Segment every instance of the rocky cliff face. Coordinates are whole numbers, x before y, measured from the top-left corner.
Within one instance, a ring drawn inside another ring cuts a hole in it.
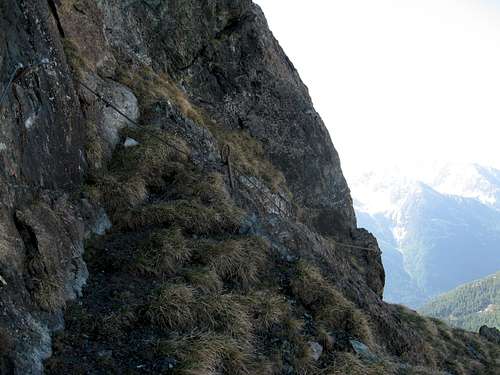
[[[166,1],[71,0],[49,1],[1,0],[0,75],[4,87],[19,63],[33,68],[19,71],[0,109],[1,202],[0,213],[0,372],[37,375],[45,368],[47,373],[187,373],[191,374],[284,373],[356,373],[410,371],[436,373],[437,369],[458,373],[495,373],[497,348],[475,335],[458,332],[381,300],[385,276],[375,238],[357,227],[349,191],[341,171],[339,158],[302,82],[269,30],[261,10],[249,0]]]

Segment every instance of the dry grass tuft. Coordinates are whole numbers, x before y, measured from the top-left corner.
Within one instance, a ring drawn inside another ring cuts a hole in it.
[[[208,245],[197,250],[204,263],[212,270],[217,273],[221,279],[228,283],[237,285],[241,288],[246,289],[258,282],[261,277],[267,262],[269,245],[262,239],[255,237],[245,237],[237,239],[232,239],[217,243]]]
[[[139,145],[134,147],[126,148],[121,148],[116,151],[110,163],[110,169],[116,173],[128,175],[132,172],[147,180],[154,179],[158,174],[161,175],[170,171],[172,162],[184,163],[189,162],[190,150],[186,143],[180,138],[171,133],[161,130],[149,128],[145,131],[141,129],[126,128],[121,131],[122,137],[130,137],[139,141]]]
[[[127,129],[122,132],[141,142],[138,146],[130,148],[120,148],[116,150],[108,166],[109,172],[105,175],[95,175],[92,184],[86,187],[87,191],[92,198],[102,204],[107,210],[113,221],[119,222],[122,214],[144,202],[148,195],[148,189],[164,185],[163,176],[173,173],[186,167],[189,150],[183,141],[165,132],[157,132],[153,135],[148,133],[142,133],[136,130]],[[160,141],[167,140],[176,144],[182,153]]]
[[[36,303],[44,310],[51,312],[53,312],[65,306],[66,300],[62,271],[60,267],[61,266],[56,259],[46,259],[40,254],[38,254],[27,260],[27,265],[28,271],[31,276],[30,283],[30,291]]]
[[[256,331],[261,334],[268,334],[277,329],[281,333],[285,333],[289,332],[289,323],[291,319],[291,309],[285,297],[274,292],[270,291],[259,291],[257,292],[245,297],[246,303],[250,308],[254,317]],[[293,327],[291,331],[299,331],[301,327],[297,330]]]
[[[287,195],[292,195],[285,187],[285,178],[282,172],[278,171],[266,156],[262,145],[257,139],[253,137],[246,131],[232,131],[218,126],[214,124],[209,124],[207,128],[214,134],[220,145],[229,145],[231,152],[231,159],[233,164],[245,174],[261,178],[272,191],[276,191],[280,188],[285,189]]]
[[[85,131],[86,135],[85,148],[86,159],[88,162],[91,173],[97,173],[104,165],[104,150],[102,140],[99,136],[97,128],[96,123],[92,121],[87,121],[85,125]]]
[[[181,268],[184,263],[190,259],[191,251],[188,246],[180,228],[171,228],[154,232],[147,241],[144,242],[140,248],[138,257],[135,262],[136,268],[142,273],[156,275],[173,275]]]
[[[173,102],[181,112],[185,116],[201,126],[205,123],[205,119],[200,110],[192,105],[187,96],[166,73],[156,73],[150,67],[146,66],[133,67],[127,66],[127,68],[119,71],[117,81],[131,88],[139,99],[141,107],[148,111],[157,103],[163,101]]]
[[[167,284],[153,294],[152,300],[147,308],[146,316],[154,326],[166,330],[182,331],[183,332],[195,329],[212,331],[249,343],[252,339],[253,325],[248,308],[238,296],[230,294],[209,294],[203,295],[190,286],[179,284]]]
[[[177,195],[181,197],[196,197],[202,204],[209,205],[223,205],[232,204],[230,195],[226,188],[225,182],[223,177],[220,173],[212,172],[205,176],[200,176],[200,174],[188,168],[184,168],[176,171],[173,177],[173,184],[182,188]]]
[[[218,275],[214,270],[207,267],[198,267],[196,268],[192,268],[185,270],[183,275],[186,281],[202,292],[206,294],[213,293],[213,294],[222,292],[223,286],[223,282]]]
[[[235,205],[225,187],[223,176],[214,172],[205,177],[187,161],[187,156],[162,144],[155,137],[147,136],[143,139],[136,137],[141,142],[139,146],[131,148],[124,148],[117,151],[109,165],[110,173],[100,178],[86,189],[91,197],[104,205],[113,222],[118,228],[136,230],[149,225],[178,225],[189,233],[203,234],[229,232],[233,233],[238,231],[243,217],[243,211]],[[170,202],[145,205],[149,197],[156,192],[166,195]]]
[[[415,328],[426,330],[432,322],[431,320],[425,317],[420,315],[416,312],[403,305],[392,305],[397,311],[400,318],[406,323],[411,325]]]
[[[294,352],[294,356],[292,362],[293,366],[298,374],[304,374],[317,373],[319,370],[315,361],[312,355],[312,351],[309,344],[304,340],[304,337],[300,337],[295,345]]]
[[[139,177],[135,176],[131,176],[126,179],[121,179],[116,176],[110,175],[101,178],[96,187],[90,187],[91,196],[104,204],[107,209],[107,211],[115,221],[120,217],[121,213],[129,209],[136,207],[144,202],[147,197],[148,192],[146,186],[146,181]]]
[[[77,77],[81,79],[84,71],[91,71],[90,65],[88,61],[83,57],[76,42],[70,38],[63,38],[63,47],[66,57],[67,61],[73,72]]]
[[[367,320],[363,313],[351,302],[344,297],[333,285],[324,278],[318,268],[303,261],[297,263],[295,278],[291,281],[291,285],[293,293],[300,298],[304,305],[312,310],[317,321],[328,329],[342,330],[369,344],[372,342],[372,338],[370,328]]]
[[[244,342],[250,343],[252,340],[253,325],[248,308],[242,301],[239,296],[231,294],[223,294],[221,295],[207,295],[199,299],[197,307],[199,324],[199,329],[214,331]]]
[[[162,342],[157,345],[157,350],[161,355],[174,357],[180,362],[180,367],[176,370],[178,374],[189,375],[246,375],[250,373],[249,369],[251,362],[251,354],[253,350],[247,344],[220,334],[209,332],[195,332],[195,333],[174,339],[167,342]]]
[[[121,216],[118,226],[124,229],[136,230],[150,225],[163,226],[180,226],[186,233],[201,234],[212,234],[235,233],[239,230],[242,219],[242,211],[235,206],[227,207],[208,207],[201,204],[195,200],[179,200],[174,202],[160,203],[136,208],[128,211]]]
[[[343,352],[335,352],[335,358],[334,365],[327,368],[321,371],[321,374],[328,375],[344,375],[348,374],[353,375],[394,375],[397,373],[394,368],[388,364],[383,364],[379,363],[375,364],[368,364],[361,361],[358,357],[351,353]],[[400,372],[402,374],[408,372]]]
[[[155,327],[167,330],[188,330],[193,328],[197,321],[195,308],[196,298],[195,290],[189,286],[183,285],[167,284],[155,292],[151,302],[148,307],[146,312],[146,316]]]

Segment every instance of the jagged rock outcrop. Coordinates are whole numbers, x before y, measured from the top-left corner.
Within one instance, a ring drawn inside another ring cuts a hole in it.
[[[411,371],[418,373],[495,373],[498,350],[476,335],[452,330],[438,322],[425,319],[411,311],[381,302],[385,276],[375,238],[357,227],[349,191],[341,171],[339,158],[298,74],[270,32],[260,9],[249,0],[150,0],[124,1],[70,0],[54,1],[0,0],[0,78],[6,83],[17,62],[29,65],[48,58],[48,64],[41,65],[16,81],[1,108],[0,159],[1,204],[0,215],[0,364],[1,373],[38,374],[44,365],[47,373],[153,373],[172,372],[197,374],[278,373],[356,373]],[[352,341],[369,353],[370,360],[356,354]],[[78,303],[68,302],[79,296],[83,283],[88,282]],[[85,263],[81,260],[85,238]]]
[[[482,336],[495,343],[500,344],[500,331],[495,327],[490,327],[483,325],[485,326],[480,327],[479,334]]]

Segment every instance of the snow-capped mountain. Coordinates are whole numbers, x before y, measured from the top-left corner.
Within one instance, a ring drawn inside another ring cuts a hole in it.
[[[369,173],[352,180],[351,184],[359,225],[373,232],[379,240],[387,275],[385,300],[417,307],[435,295],[451,289],[459,285],[500,270],[500,171],[475,165],[453,165],[449,164],[420,175],[421,179],[410,177],[400,169],[396,168],[380,173]]]
[[[447,164],[442,167],[434,170],[434,175],[430,174],[423,180],[437,191],[444,194],[454,195],[467,198],[474,198],[487,205],[500,209],[500,170],[481,166],[476,164]]]

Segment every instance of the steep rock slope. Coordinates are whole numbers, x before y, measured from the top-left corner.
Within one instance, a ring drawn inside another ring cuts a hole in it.
[[[3,194],[2,223],[8,230],[1,240],[1,286],[0,363],[2,373],[35,374],[42,372],[42,361],[50,355],[50,331],[56,331],[52,356],[44,364],[48,373],[181,373],[188,374],[289,373],[422,373],[493,374],[498,370],[498,347],[473,334],[457,331],[398,306],[382,302],[384,275],[376,240],[364,230],[357,229],[350,195],[330,138],[296,72],[267,27],[263,14],[250,0],[165,1],[74,0],[29,2],[2,1],[2,18],[6,31],[1,63],[2,82],[6,82],[18,57],[12,53],[26,47],[17,28],[23,27],[33,49],[27,49],[25,65],[46,59],[50,61],[17,80],[2,110],[7,131],[5,138],[10,153],[33,156],[24,164],[6,155],[2,169],[5,190],[21,185],[25,190]],[[33,107],[19,103],[19,89],[42,102],[39,127],[25,126]],[[84,237],[89,278],[82,298],[66,305],[63,328],[61,312],[65,303],[77,295],[87,272],[81,256]],[[36,129],[35,141],[15,132]],[[9,174],[6,164],[16,161],[17,173]]]

